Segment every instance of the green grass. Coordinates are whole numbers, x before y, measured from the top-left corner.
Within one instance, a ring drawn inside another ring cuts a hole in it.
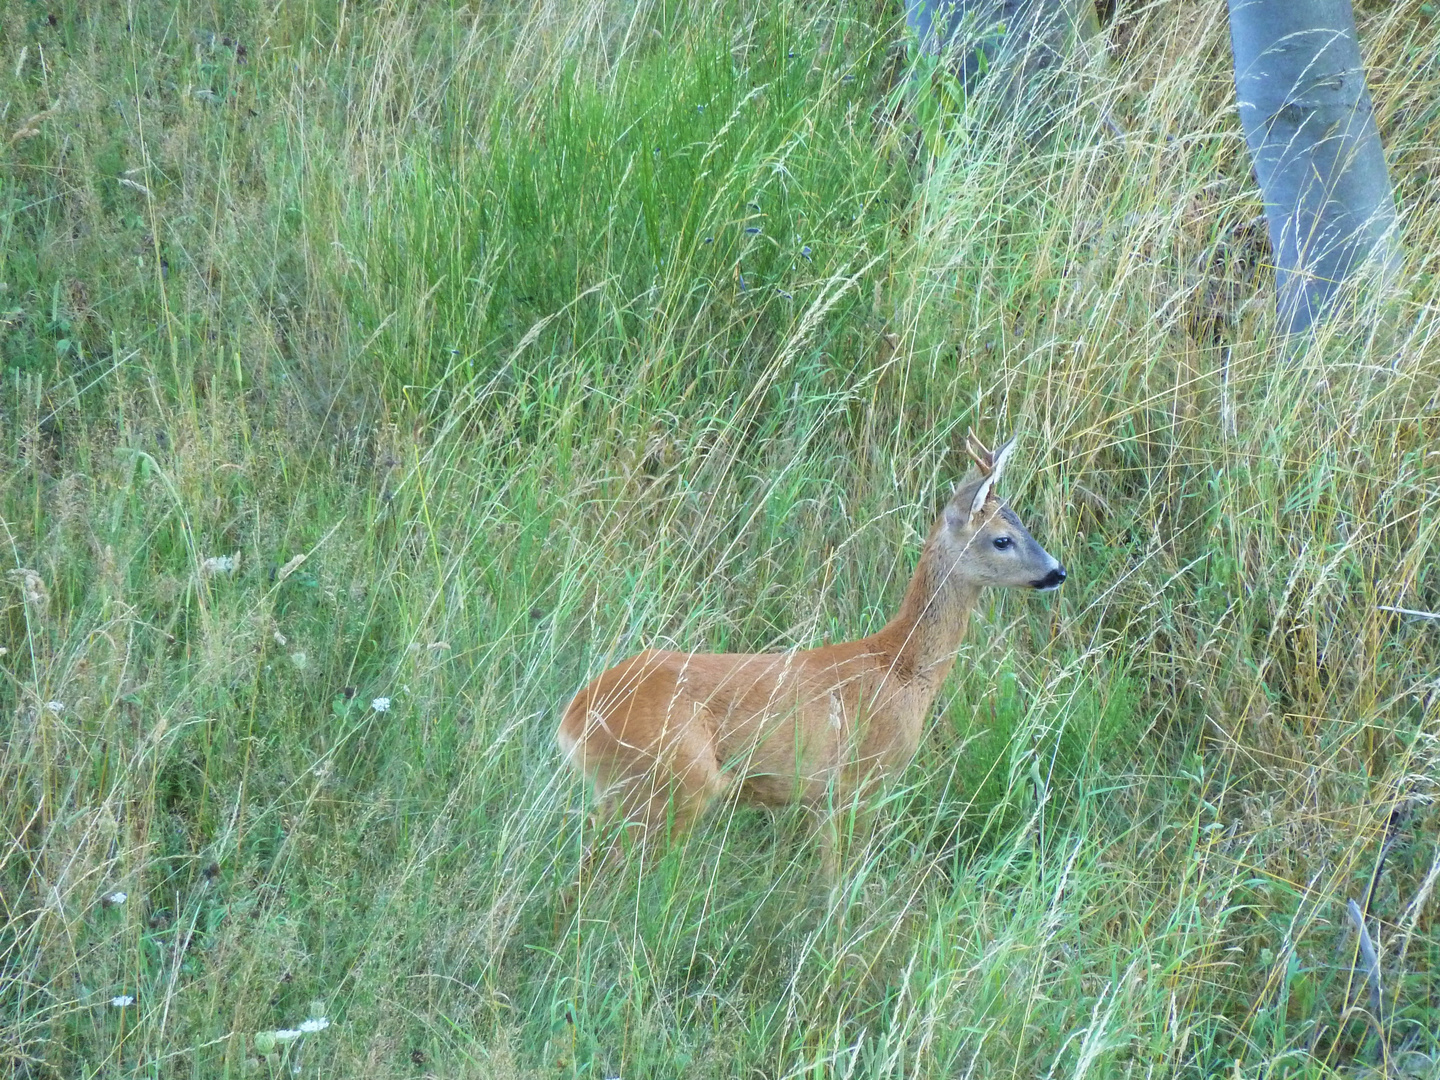
[[[1200,3],[1121,11],[1107,69],[1060,72],[1039,116],[980,94],[959,113],[939,91],[917,105],[922,131],[896,111],[897,11],[875,5],[660,1],[635,7],[334,5],[9,7],[0,14],[0,531],[0,1059],[16,1077],[257,1075],[695,1077],[1355,1076],[1376,1054],[1344,905],[1365,899],[1396,802],[1411,806],[1369,905],[1387,996],[1384,1044],[1413,1070],[1435,1054],[1440,962],[1435,920],[1439,625],[1380,608],[1440,609],[1440,346],[1436,343],[1433,20],[1406,7],[1361,12],[1366,61],[1406,228],[1403,288],[1334,323],[1296,357],[1274,343],[1259,204],[1234,118],[1222,14]],[[895,607],[929,522],[963,468],[966,427],[1022,437],[1008,496],[1072,576],[1056,596],[988,596],[918,754],[832,890],[796,817],[719,813],[686,844],[625,865],[565,911],[583,840],[587,798],[552,744],[559,711],[588,676],[645,645],[736,651],[807,646],[874,631]],[[313,1015],[331,1024],[292,1042],[269,1037]]]

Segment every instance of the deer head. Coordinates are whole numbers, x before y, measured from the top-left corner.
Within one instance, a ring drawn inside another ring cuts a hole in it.
[[[946,505],[934,537],[944,565],[944,578],[978,587],[1029,587],[1046,591],[1058,588],[1067,576],[1061,564],[1038,544],[996,492],[996,487],[1015,442],[1013,437],[991,453],[972,433],[967,434],[967,451],[977,467],[963,482]]]

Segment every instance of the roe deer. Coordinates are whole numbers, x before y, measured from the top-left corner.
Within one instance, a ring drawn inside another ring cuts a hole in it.
[[[618,814],[648,837],[670,823],[676,834],[686,831],[710,804],[725,796],[770,807],[799,802],[822,816],[824,870],[834,877],[838,839],[833,807],[902,770],[914,755],[931,705],[951,668],[981,587],[1001,585],[1053,590],[1065,580],[1066,570],[1034,540],[994,490],[1014,438],[992,455],[971,434],[966,445],[978,468],[958,488],[932,527],[898,613],[881,630],[863,639],[806,650],[760,654],[709,654],[646,650],[613,666],[583,687],[567,707],[556,734],[563,755],[594,783],[602,814]]]

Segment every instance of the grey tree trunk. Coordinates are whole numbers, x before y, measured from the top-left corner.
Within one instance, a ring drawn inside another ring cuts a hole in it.
[[[1276,267],[1278,324],[1285,335],[1304,332],[1327,310],[1340,284],[1373,258],[1387,266],[1393,261],[1395,204],[1366,84],[1350,0],[1228,0],[1239,115],[1263,198]]]
[[[1098,29],[1093,0],[906,0],[907,24],[917,37],[922,51],[932,54],[953,53],[957,61],[957,72],[967,91],[973,89],[981,73],[989,68],[1003,69],[1013,78],[1023,80],[1028,74],[1053,66],[1077,39],[1089,39]]]

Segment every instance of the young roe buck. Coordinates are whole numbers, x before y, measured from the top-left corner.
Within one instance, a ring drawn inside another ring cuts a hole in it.
[[[987,585],[1053,590],[1065,580],[1066,571],[1035,541],[994,490],[1015,439],[991,454],[970,434],[966,446],[977,467],[949,500],[930,532],[898,613],[879,631],[863,639],[806,650],[761,654],[712,654],[646,650],[595,677],[570,701],[556,734],[562,752],[594,784],[602,815],[617,814],[649,836],[669,825],[682,834],[715,802],[727,796],[770,807],[799,802],[822,817],[825,870],[834,875],[838,837],[835,808],[903,769],[915,754],[928,713],[954,661],[979,593]]]

